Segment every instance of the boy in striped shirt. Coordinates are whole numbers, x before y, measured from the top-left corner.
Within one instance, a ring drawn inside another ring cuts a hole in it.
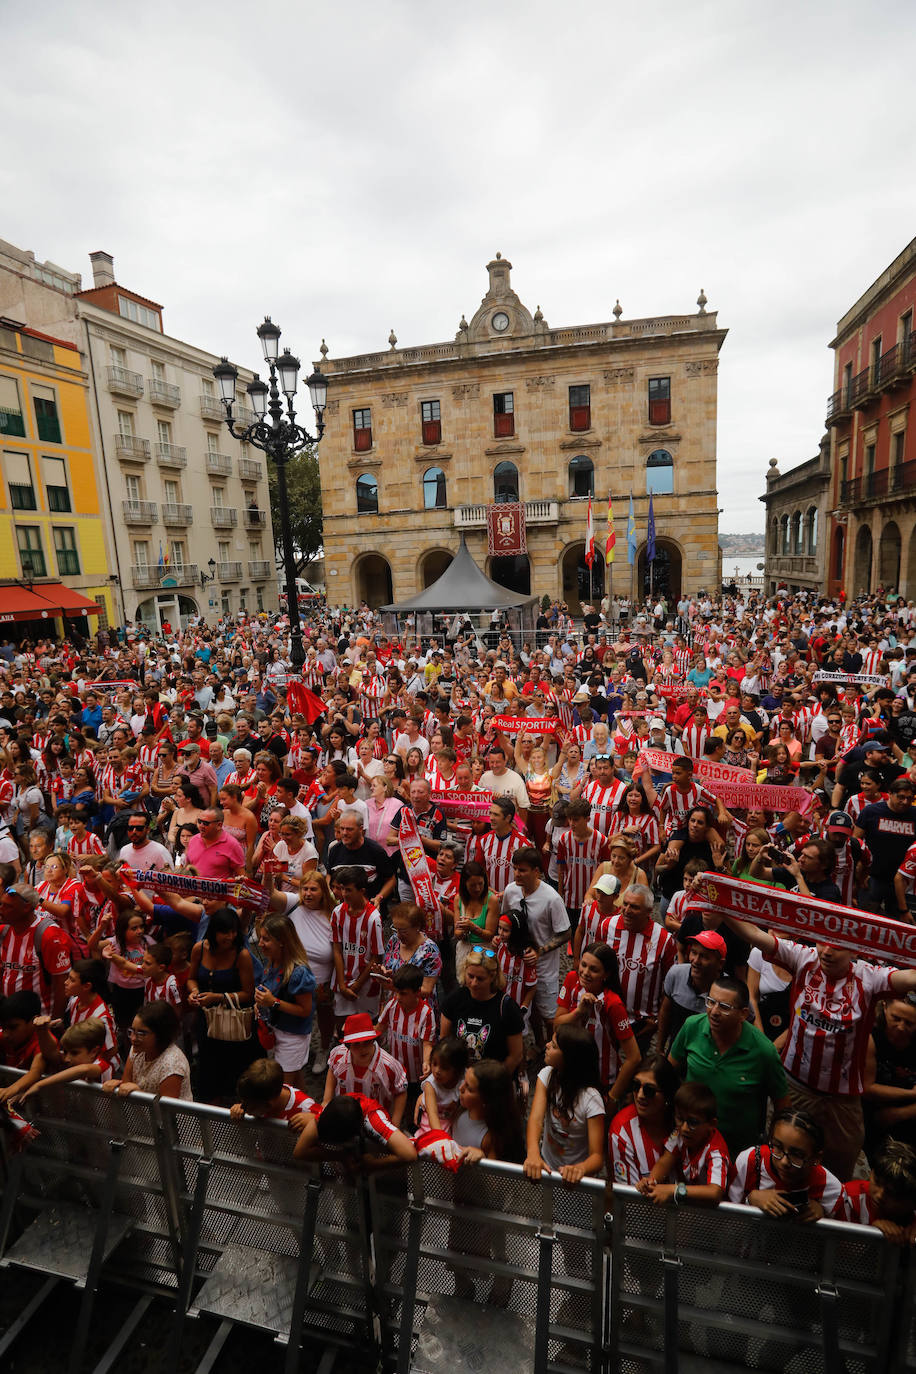
[[[305,1092],[284,1083],[282,1067],[274,1060],[263,1057],[251,1064],[239,1078],[236,1089],[240,1100],[229,1109],[232,1120],[241,1121],[246,1115],[257,1119],[284,1121],[295,1131],[301,1132],[308,1121],[316,1118],[320,1110],[314,1099]]]
[[[87,814],[81,807],[74,807],[71,816],[72,836],[67,847],[67,852],[71,857],[80,858],[87,855],[105,855],[107,851],[102,841],[97,834],[88,831],[86,827],[88,818]]]
[[[388,1052],[401,1066],[406,1074],[408,1087],[407,1120],[412,1119],[412,1109],[420,1093],[421,1080],[428,1075],[433,1043],[436,1036],[435,1018],[427,1000],[420,995],[424,976],[416,965],[406,964],[395,970],[391,976],[392,995],[382,1010],[375,1027],[378,1037],[385,1040]]]
[[[169,944],[162,942],[151,945],[145,950],[141,965],[141,971],[144,977],[144,1002],[166,1001],[181,1013],[181,995],[176,978],[170,971],[172,959],[172,950]]]
[[[371,1095],[398,1128],[403,1117],[407,1096],[407,1078],[403,1067],[394,1057],[380,1047],[371,1017],[364,1012],[347,1017],[343,1029],[343,1042],[330,1053],[323,1102],[323,1107],[330,1103],[335,1095]]]
[[[874,1160],[869,1178],[852,1180],[844,1185],[842,1203],[844,1219],[849,1222],[872,1226],[880,1230],[891,1243],[910,1246],[916,1238],[916,1151],[903,1141],[888,1140]]]
[[[681,1202],[718,1204],[725,1196],[731,1165],[727,1145],[717,1129],[717,1104],[712,1090],[703,1083],[684,1083],[674,1096],[675,1129],[666,1141],[664,1151],[648,1175],[637,1184],[638,1190],[656,1203]]]
[[[606,836],[590,826],[591,807],[588,801],[581,799],[568,804],[567,814],[570,824],[568,830],[563,832],[557,848],[557,865],[559,876],[559,891],[568,910],[571,924],[574,930],[578,922],[580,910],[597,868],[610,857]]]

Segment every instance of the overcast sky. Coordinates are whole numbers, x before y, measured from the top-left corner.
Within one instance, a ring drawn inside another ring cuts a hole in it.
[[[916,233],[913,149],[916,10],[911,0],[656,1],[643,5],[607,0],[510,0],[443,5],[415,0],[260,6],[235,0],[74,5],[63,0],[16,6],[4,8],[0,237],[90,278],[89,251],[113,252],[119,281],[164,304],[167,332],[257,368],[255,326],[269,312],[303,361],[315,359],[323,335],[333,356],[385,347],[392,326],[403,346],[453,338],[462,311],[470,318],[486,288],[485,262],[498,250],[513,262],[512,286],[555,327],[609,319],[617,296],[627,317],[692,311],[701,285],[729,334],[720,356],[718,458],[722,532],[762,529],[764,475],[771,455],[785,469],[815,454],[833,381],[829,341],[840,316]]]

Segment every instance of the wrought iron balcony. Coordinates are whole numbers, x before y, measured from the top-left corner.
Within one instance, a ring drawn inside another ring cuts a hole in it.
[[[138,398],[142,396],[144,388],[142,375],[118,366],[108,366],[107,371],[107,379],[109,392],[116,394]]]
[[[158,467],[172,469],[183,468],[187,467],[187,449],[183,446],[179,446],[169,443],[158,443],[155,448]]]
[[[231,528],[237,526],[238,513],[236,508],[232,508],[219,506],[211,506],[210,510],[212,525],[216,528]]]
[[[169,585],[182,586],[198,585],[199,580],[199,570],[196,564],[164,564],[135,566],[130,569],[133,587],[137,589],[158,588],[166,581]]]
[[[242,563],[239,561],[218,562],[217,569],[218,577],[221,582],[235,582],[240,580],[242,575]]]
[[[150,401],[154,404],[174,409],[180,405],[180,387],[158,379],[148,379],[148,385]]]
[[[262,481],[263,471],[261,464],[256,461],[244,458],[239,458],[239,475],[242,480],[249,481]]]
[[[149,441],[128,435],[117,433],[114,440],[117,456],[126,461],[149,461],[151,454],[151,446]]]
[[[157,521],[157,503],[144,500],[124,500],[122,504],[123,516],[126,523],[132,525],[151,525]]]
[[[164,525],[172,527],[189,526],[193,521],[193,506],[189,504],[175,503],[162,503],[162,521]]]
[[[230,476],[232,471],[232,461],[229,455],[224,454],[209,450],[206,454],[206,472],[211,475]]]
[[[225,410],[222,404],[216,396],[200,395],[199,399],[201,416],[206,419],[216,420],[221,422],[225,420]]]
[[[262,581],[268,579],[271,573],[271,563],[267,560],[253,560],[248,563],[249,573],[249,577],[254,581]]]
[[[266,528],[267,519],[266,512],[260,508],[250,507],[245,507],[243,510],[244,524],[246,528],[262,530]]]
[[[859,505],[869,502],[885,500],[891,501],[913,496],[916,485],[916,459],[841,482],[839,505],[843,507]]]

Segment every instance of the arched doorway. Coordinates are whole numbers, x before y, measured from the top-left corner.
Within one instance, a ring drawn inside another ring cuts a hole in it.
[[[187,628],[189,619],[201,613],[196,602],[193,598],[172,591],[159,593],[146,599],[138,604],[134,619],[160,634],[163,624],[168,624],[173,632]],[[211,604],[211,613],[218,614],[215,599]]]
[[[899,528],[893,521],[885,525],[881,533],[879,548],[879,566],[878,575],[880,583],[886,591],[898,588],[900,579],[901,539]]]
[[[859,530],[856,538],[853,577],[853,586],[850,590],[854,597],[862,592],[867,593],[871,591],[872,550],[872,540],[871,529],[866,525],[862,525]]]
[[[646,544],[639,549],[637,563],[637,594],[640,600],[653,596],[664,596],[670,606],[680,598],[682,581],[682,562],[680,550],[673,542],[660,537],[656,542],[656,556],[652,564],[646,559]]]
[[[531,594],[530,566],[527,554],[504,557],[495,557],[490,560],[489,575],[492,580],[508,590],[525,595]]]
[[[909,598],[916,596],[916,526],[911,533],[908,549],[907,566],[907,578],[905,590],[905,595]]]
[[[845,526],[837,526],[834,533],[833,552],[831,567],[831,577],[835,583],[841,585],[843,580],[845,549]]]
[[[357,604],[363,601],[372,609],[392,602],[393,597],[391,569],[387,559],[377,553],[368,553],[359,558],[354,568],[354,583],[355,599]]]
[[[419,569],[419,584],[421,589],[425,589],[435,583],[447,569],[453,560],[453,554],[447,550],[439,549],[427,550],[421,557]]]
[[[582,605],[594,600],[599,602],[605,593],[605,566],[603,557],[596,548],[591,577],[585,561],[585,541],[577,541],[565,550],[562,560],[562,598],[567,604],[572,615],[577,616],[581,614]]]

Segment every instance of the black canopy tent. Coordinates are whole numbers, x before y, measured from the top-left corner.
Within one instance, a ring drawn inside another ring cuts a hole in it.
[[[538,597],[513,592],[489,579],[473,560],[462,532],[458,550],[451,564],[433,584],[406,600],[380,607],[381,614],[396,617],[414,616],[416,629],[420,614],[464,615],[471,619],[474,613],[489,612],[497,609],[503,612],[505,627],[521,640],[534,637]],[[485,629],[489,627],[479,625],[474,628]]]

